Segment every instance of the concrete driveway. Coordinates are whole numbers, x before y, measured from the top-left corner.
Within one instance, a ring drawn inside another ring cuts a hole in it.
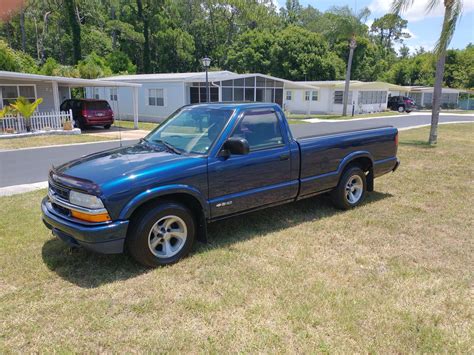
[[[104,137],[111,139],[121,139],[126,140],[135,139],[137,140],[147,135],[150,131],[142,130],[137,130],[113,126],[109,129],[105,129],[101,127],[90,127],[85,130],[84,129],[84,133],[95,136]]]
[[[134,144],[140,138],[145,135],[147,131],[124,130],[120,132],[123,141],[102,142],[24,149],[5,151],[0,151],[0,189],[8,186],[43,182],[47,180],[47,174],[51,166],[60,164],[84,155],[125,145]],[[333,129],[334,125],[345,130],[354,130],[383,125],[391,125],[401,129],[429,125],[431,119],[429,114],[412,114],[408,116],[392,116],[380,118],[347,120],[346,121],[309,123],[290,125],[295,136],[317,135]],[[440,116],[440,123],[461,122],[474,122],[474,115],[444,115]],[[98,131],[97,134],[109,134],[109,132]],[[110,134],[117,134],[117,131],[110,131]]]

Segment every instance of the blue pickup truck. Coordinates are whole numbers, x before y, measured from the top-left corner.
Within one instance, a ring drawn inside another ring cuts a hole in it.
[[[53,234],[73,246],[80,246],[102,253],[120,253],[127,251],[140,263],[152,267],[176,262],[190,252],[195,240],[206,241],[207,223],[259,209],[286,203],[324,193],[330,193],[336,208],[349,209],[360,204],[368,191],[373,191],[375,178],[395,170],[399,164],[397,157],[398,131],[392,127],[382,127],[346,132],[335,129],[320,135],[294,137],[279,105],[262,103],[215,103],[185,106],[174,113],[162,124],[134,145],[105,151],[86,156],[50,170],[48,195],[42,201],[43,221]]]

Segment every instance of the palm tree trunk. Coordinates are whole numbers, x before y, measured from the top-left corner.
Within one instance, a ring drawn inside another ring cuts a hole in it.
[[[446,52],[444,49],[439,55],[436,66],[435,84],[433,94],[432,115],[431,122],[431,126],[429,138],[429,144],[433,145],[437,144],[438,129],[438,125],[440,109],[443,79],[446,56]]]
[[[438,55],[436,67],[435,82],[433,94],[432,114],[431,123],[430,133],[429,138],[429,144],[433,145],[437,144],[438,128],[439,115],[440,109],[442,89],[446,56],[446,52],[448,43],[444,42],[440,43],[440,47],[438,51]],[[452,16],[452,6],[447,6],[445,1],[445,8],[442,31],[444,31],[449,28],[448,24]]]

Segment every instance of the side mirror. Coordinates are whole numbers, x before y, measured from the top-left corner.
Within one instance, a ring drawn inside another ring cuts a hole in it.
[[[249,153],[249,145],[247,140],[243,138],[231,137],[224,143],[223,148],[220,153],[219,155],[223,157],[228,157],[231,155],[245,155]]]

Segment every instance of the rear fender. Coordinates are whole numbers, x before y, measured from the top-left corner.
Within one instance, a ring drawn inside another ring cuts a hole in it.
[[[338,181],[339,181],[346,167],[358,159],[365,158],[370,160],[370,167],[368,170],[369,174],[367,176],[367,187],[368,191],[373,191],[373,183],[374,177],[373,170],[374,160],[370,152],[366,151],[357,151],[350,154],[343,159],[339,165],[338,170]]]

